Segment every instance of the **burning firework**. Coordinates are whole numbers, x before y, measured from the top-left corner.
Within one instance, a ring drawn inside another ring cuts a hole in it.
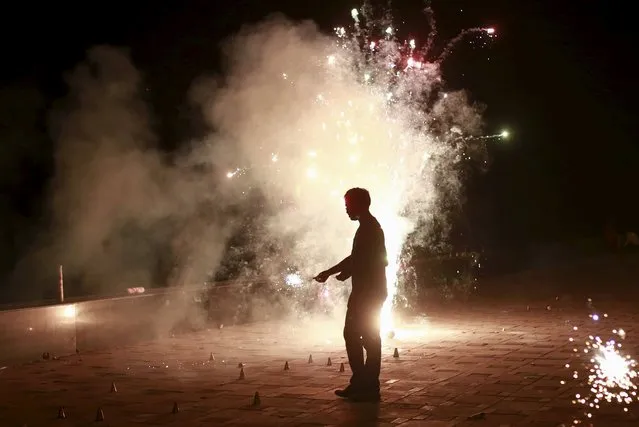
[[[302,285],[303,281],[299,274],[293,273],[289,273],[285,278],[285,283],[289,286],[294,287],[298,287]]]
[[[612,337],[604,341],[599,335],[589,335],[584,340],[583,348],[574,347],[573,352],[578,361],[575,368],[566,363],[565,368],[573,369],[572,376],[573,380],[579,381],[581,386],[585,387],[585,391],[575,394],[572,403],[584,407],[583,416],[587,419],[591,419],[596,411],[606,404],[620,405],[624,412],[628,412],[630,404],[637,401],[636,369],[637,363],[631,356],[623,354],[621,341],[625,339],[627,333],[622,329],[612,329]],[[593,312],[589,317],[598,327],[601,320],[607,320],[608,314],[599,315]],[[581,424],[583,419],[577,418],[573,420],[573,424]],[[573,332],[577,334],[580,328],[573,326]],[[570,337],[569,342],[576,343],[575,337]]]
[[[490,38],[496,34],[494,28],[477,28],[465,31],[449,43],[440,55],[433,57],[431,50],[435,36],[435,24],[432,13],[427,13],[432,31],[421,50],[417,39],[401,40],[393,23],[373,18],[370,7],[352,10],[353,26],[335,28],[334,39],[309,40],[308,30],[289,26],[277,34],[259,34],[241,41],[245,45],[260,44],[260,48],[251,48],[257,53],[239,80],[255,82],[252,91],[258,91],[263,98],[278,99],[266,110],[258,110],[243,98],[246,88],[221,91],[220,102],[227,111],[243,111],[245,126],[259,129],[261,138],[240,155],[241,167],[232,169],[226,176],[233,180],[246,172],[264,189],[273,204],[289,203],[271,224],[271,235],[295,235],[294,243],[288,247],[281,266],[272,267],[272,273],[280,277],[287,265],[295,265],[300,276],[285,278],[289,286],[300,286],[298,277],[309,277],[348,254],[353,231],[345,217],[342,196],[349,187],[364,187],[370,191],[373,201],[371,209],[384,228],[389,262],[387,270],[389,296],[382,310],[382,331],[389,332],[393,327],[391,308],[397,290],[400,256],[408,237],[418,226],[425,231],[442,213],[440,197],[456,198],[460,186],[457,165],[472,149],[473,136],[480,136],[481,118],[462,92],[444,93],[440,65],[456,43],[469,33],[479,33]],[[247,131],[233,129],[233,138],[247,139]],[[261,53],[273,52],[277,59]]]

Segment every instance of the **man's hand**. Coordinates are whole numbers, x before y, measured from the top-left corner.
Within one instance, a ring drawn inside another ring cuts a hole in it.
[[[352,276],[347,272],[340,272],[336,277],[336,279],[340,281],[344,281],[350,278]]]
[[[323,283],[327,281],[327,279],[332,275],[327,272],[327,271],[323,271],[313,278],[318,282],[321,283]]]
[[[338,274],[337,278],[342,281],[352,276],[349,272],[350,272],[351,268],[351,259],[350,255],[343,260],[338,264],[320,273],[313,278],[318,282],[323,283],[331,276],[335,274]]]

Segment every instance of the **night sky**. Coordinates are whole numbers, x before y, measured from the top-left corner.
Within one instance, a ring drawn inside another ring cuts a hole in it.
[[[555,241],[600,235],[606,219],[614,215],[620,228],[636,228],[639,217],[637,195],[639,147],[635,123],[637,91],[634,21],[631,12],[613,2],[543,0],[539,1],[434,0],[433,7],[437,17],[441,42],[465,28],[494,26],[499,36],[486,48],[463,42],[444,68],[444,77],[451,88],[466,88],[474,100],[486,105],[486,133],[497,133],[507,127],[514,137],[492,148],[492,166],[487,173],[470,183],[467,213],[471,225],[482,229],[486,244],[514,245],[534,241]],[[190,131],[185,95],[194,76],[221,70],[219,42],[239,29],[243,23],[255,22],[277,10],[295,19],[312,19],[327,32],[337,25],[350,25],[350,9],[360,4],[340,1],[282,1],[238,0],[226,3],[209,0],[119,1],[45,4],[20,1],[3,11],[1,85],[5,94],[17,87],[33,89],[42,96],[42,104],[20,96],[2,95],[2,114],[22,106],[24,119],[2,119],[3,132],[24,135],[46,134],[46,109],[66,93],[63,76],[84,58],[87,48],[99,44],[129,46],[134,63],[142,70],[151,93],[156,130],[166,150],[176,149]],[[25,150],[19,162],[1,174],[2,215],[17,213],[26,229],[40,217],[42,195],[52,171],[52,147],[45,144],[36,150]],[[426,21],[418,15],[420,1],[398,1],[396,16],[407,16],[403,28],[418,39],[427,36]],[[2,238],[23,243],[20,228],[4,220]],[[3,140],[0,156],[15,152],[16,137]],[[10,255],[1,268],[10,268]]]

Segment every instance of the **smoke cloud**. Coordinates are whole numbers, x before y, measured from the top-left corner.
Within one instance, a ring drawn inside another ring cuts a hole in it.
[[[57,281],[47,271],[55,272],[58,264],[65,265],[67,294],[119,294],[134,286],[151,287],[168,275],[171,284],[186,284],[199,283],[210,275],[219,263],[227,236],[233,228],[233,222],[224,217],[224,210],[214,208],[218,200],[210,181],[200,179],[201,172],[189,160],[171,161],[156,148],[156,138],[151,129],[149,112],[141,94],[142,78],[125,51],[107,46],[100,46],[89,50],[86,61],[68,75],[69,94],[53,111],[51,117],[51,133],[56,143],[55,166],[56,173],[51,185],[50,193],[53,221],[51,232],[43,237],[39,247],[18,266],[14,279],[34,278],[33,269],[44,271],[39,279],[50,282],[53,290]]]
[[[214,131],[208,139],[210,150],[206,156],[220,160],[227,166],[228,187],[245,190],[259,190],[269,215],[265,219],[266,232],[255,236],[257,258],[264,255],[263,247],[279,241],[279,256],[260,263],[262,274],[283,280],[286,273],[296,273],[288,285],[304,287],[313,275],[337,262],[349,253],[352,236],[356,226],[345,215],[342,196],[348,188],[357,186],[369,189],[373,198],[372,210],[384,227],[391,260],[390,277],[396,276],[401,249],[409,236],[424,245],[436,232],[445,235],[447,214],[461,198],[460,163],[471,155],[467,137],[481,131],[481,109],[471,104],[463,92],[443,94],[439,65],[407,61],[405,46],[389,37],[371,45],[370,29],[357,26],[352,38],[342,29],[337,29],[337,37],[320,33],[312,22],[295,23],[276,17],[255,26],[245,28],[225,46],[227,69],[222,77],[194,87],[191,94]],[[343,287],[337,286],[336,294],[341,296]],[[389,68],[389,63],[405,69]]]
[[[464,138],[481,130],[480,110],[461,92],[444,94],[438,64],[407,62],[407,46],[380,32],[375,39],[359,23],[352,37],[339,28],[335,37],[321,33],[312,22],[295,23],[276,16],[255,26],[245,27],[222,47],[227,67],[220,76],[203,76],[194,82],[188,97],[197,105],[210,128],[210,134],[198,141],[189,141],[190,152],[169,159],[157,149],[142,91],[142,77],[124,51],[104,46],[94,48],[68,78],[70,95],[54,114],[52,132],[57,142],[56,175],[51,191],[55,230],[38,260],[48,257],[49,264],[60,263],[77,274],[84,288],[101,292],[156,284],[159,266],[170,265],[170,284],[201,283],[217,270],[226,246],[237,256],[244,278],[268,277],[297,301],[321,297],[310,277],[348,255],[356,226],[344,213],[342,196],[349,187],[366,187],[372,194],[372,211],[384,226],[391,262],[389,276],[396,277],[401,251],[408,238],[423,244],[437,230],[445,230],[446,214],[462,195],[458,167],[470,148]],[[344,285],[332,285],[320,295],[338,305],[344,295]],[[264,311],[271,305],[265,296]]]

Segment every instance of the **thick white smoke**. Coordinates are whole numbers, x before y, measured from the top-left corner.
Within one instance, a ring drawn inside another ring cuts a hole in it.
[[[440,197],[455,198],[460,194],[457,164],[467,148],[461,135],[477,133],[481,125],[479,110],[471,106],[463,93],[440,94],[441,82],[438,64],[418,63],[406,55],[406,46],[389,37],[373,42],[359,35],[351,39],[343,29],[337,29],[337,37],[321,34],[312,23],[293,23],[282,18],[274,18],[255,27],[245,28],[226,47],[228,70],[212,89],[200,84],[194,92],[194,97],[203,107],[204,114],[215,132],[210,136],[212,158],[227,160],[228,187],[260,189],[274,214],[269,218],[266,239],[287,241],[279,259],[264,266],[264,273],[275,277],[296,268],[303,282],[348,254],[355,226],[345,215],[342,196],[348,188],[357,186],[369,189],[373,200],[371,209],[385,229],[391,264],[388,271],[391,287],[395,280],[401,248],[417,223],[421,223],[422,239],[435,218],[443,215]]]
[[[69,78],[70,95],[54,119],[58,147],[53,192],[56,232],[47,253],[81,275],[84,282],[101,289],[153,284],[158,264],[171,265],[172,284],[201,283],[215,271],[227,240],[243,220],[237,213],[259,216],[260,227],[249,229],[244,244],[249,244],[257,259],[245,273],[283,280],[286,274],[295,273],[312,293],[311,276],[347,256],[356,224],[350,222],[344,211],[342,195],[349,187],[367,187],[373,199],[371,209],[385,228],[390,260],[389,281],[393,295],[400,253],[410,232],[423,241],[460,192],[458,165],[467,148],[463,137],[480,131],[480,114],[463,93],[441,93],[442,83],[438,64],[422,62],[412,44],[395,41],[391,31],[365,32],[359,28],[352,38],[341,28],[336,35],[324,35],[311,22],[295,23],[279,17],[242,30],[225,45],[226,69],[221,77],[197,79],[189,94],[212,128],[209,137],[191,143],[192,151],[169,163],[156,148],[148,113],[141,96],[142,78],[125,53],[109,47],[96,47]],[[234,209],[243,203],[252,209]]]

